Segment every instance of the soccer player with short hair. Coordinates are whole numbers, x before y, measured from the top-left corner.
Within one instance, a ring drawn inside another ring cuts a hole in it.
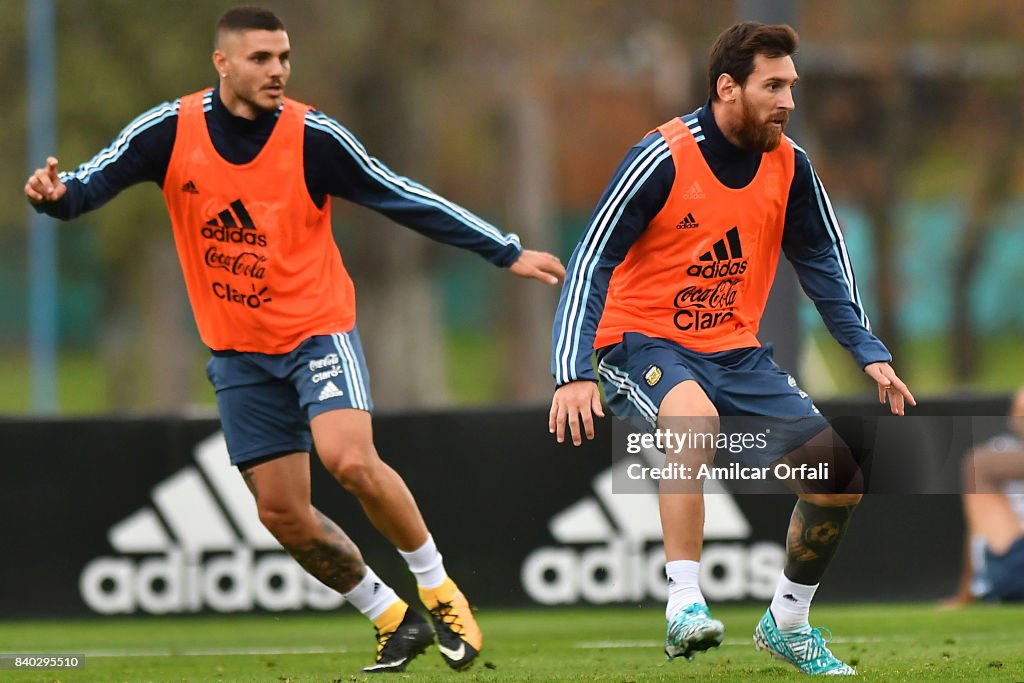
[[[523,249],[515,235],[503,232],[461,207],[385,167],[340,123],[311,107],[283,96],[291,70],[289,37],[281,20],[268,9],[241,6],[227,10],[217,22],[213,58],[218,84],[151,109],[136,119],[105,149],[71,173],[58,173],[58,161],[52,157],[26,181],[25,194],[38,210],[65,220],[100,207],[130,185],[150,180],[160,186],[170,214],[176,246],[200,336],[213,353],[206,370],[213,385],[230,455],[254,495],[261,521],[307,572],[341,594],[374,623],[378,634],[376,661],[365,672],[401,671],[436,638],[447,665],[462,670],[474,662],[482,646],[482,634],[464,595],[450,578],[417,505],[401,477],[379,457],[373,445],[369,383],[356,326],[354,288],[331,232],[331,197],[341,197],[373,209],[433,239],[471,250],[517,275],[556,285],[565,270],[554,255]],[[372,524],[400,551],[414,575],[434,626],[397,596],[365,563],[357,547],[336,524],[311,505],[309,452],[313,443],[324,465],[359,501]]]
[[[784,135],[798,78],[792,57],[799,39],[790,26],[741,22],[721,33],[710,52],[708,101],[696,111],[664,123],[634,146],[616,171],[572,257],[554,323],[552,368],[556,383],[548,427],[561,443],[568,425],[573,444],[593,436],[593,415],[603,416],[598,380],[615,415],[643,418],[651,428],[675,429],[682,423],[702,432],[718,430],[721,416],[783,418],[755,464],[816,461],[824,451],[837,463],[852,463],[850,452],[792,378],[775,364],[769,347],[762,346],[756,336],[781,251],[787,256],[830,331],[878,385],[879,399],[901,416],[913,396],[891,368],[889,350],[870,332],[838,225],[827,196],[804,151]],[[833,480],[825,490],[801,489],[787,532],[787,559],[774,599],[755,630],[755,643],[809,674],[854,674],[854,669],[831,654],[819,630],[808,625],[809,605],[861,496],[856,471],[848,487]],[[668,581],[666,654],[686,657],[721,644],[725,626],[712,618],[698,584],[704,510],[700,483],[675,491],[662,480],[659,495]],[[691,463],[711,461],[714,446],[685,453]]]

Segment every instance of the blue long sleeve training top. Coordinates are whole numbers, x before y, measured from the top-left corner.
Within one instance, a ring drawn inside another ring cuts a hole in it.
[[[342,198],[375,210],[393,220],[439,242],[474,251],[501,268],[516,262],[522,250],[518,236],[504,233],[471,212],[407,178],[398,175],[369,153],[350,131],[325,114],[313,109],[306,115],[304,137],[304,176],[311,199],[321,208],[329,195]],[[59,174],[68,191],[60,201],[36,204],[36,210],[66,221],[98,208],[130,185],[150,181],[162,187],[175,142],[180,99],[152,108],[134,120],[103,150],[73,171]],[[215,149],[231,164],[246,164],[257,156],[268,139],[277,120],[277,112],[268,112],[252,120],[236,117],[225,108],[215,87],[208,92],[203,102],[207,125]]]

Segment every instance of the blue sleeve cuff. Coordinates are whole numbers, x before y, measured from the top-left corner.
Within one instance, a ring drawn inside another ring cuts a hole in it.
[[[881,341],[875,338],[870,341],[864,342],[851,350],[862,371],[869,364],[877,362],[883,362],[890,363],[892,360],[892,355]]]
[[[502,248],[489,260],[497,266],[503,268],[507,268],[517,261],[522,253],[523,249],[519,241],[518,236],[511,234],[510,236],[516,239],[514,242]]]

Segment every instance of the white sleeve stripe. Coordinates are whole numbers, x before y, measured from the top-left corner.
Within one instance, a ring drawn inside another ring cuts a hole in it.
[[[394,174],[376,159],[370,156],[348,131],[327,116],[311,111],[307,120],[313,128],[329,133],[353,154],[360,166],[376,179],[406,198],[422,203],[426,203],[441,209],[458,220],[502,244],[518,244],[518,238],[514,235],[503,235],[500,230],[480,219],[460,206],[451,203],[422,186],[408,179]]]
[[[575,375],[574,360],[579,352],[581,332],[594,271],[602,253],[626,205],[656,168],[660,162],[671,155],[666,142],[661,141],[636,159],[609,198],[607,203],[599,211],[591,227],[591,233],[585,239],[585,250],[580,259],[575,272],[577,276],[574,280],[567,298],[567,305],[563,313],[563,333],[559,341],[559,382],[566,381]]]
[[[177,115],[180,99],[172,103],[166,103],[150,110],[138,117],[127,126],[113,143],[99,152],[94,158],[80,166],[77,170],[60,174],[62,181],[71,178],[77,179],[84,184],[89,182],[89,175],[101,170],[121,157],[137,135],[171,117]]]
[[[666,141],[661,139],[637,156],[609,195],[604,205],[599,208],[581,243],[583,247],[571,282],[561,320],[562,332],[556,346],[557,369],[556,378],[561,384],[574,376],[573,360],[578,352],[580,340],[580,329],[584,318],[583,311],[590,289],[593,273],[601,253],[626,205],[662,161],[671,155]]]
[[[573,273],[573,278],[569,283],[565,307],[562,312],[561,328],[562,332],[556,344],[555,355],[558,360],[556,371],[556,380],[560,383],[573,377],[572,355],[566,352],[575,344],[568,344],[574,335],[574,330],[570,333],[570,325],[574,326],[574,322],[580,300],[580,292],[587,284],[586,280],[590,277],[586,273],[589,261],[593,254],[594,243],[602,241],[602,232],[606,224],[603,220],[609,210],[621,196],[625,184],[635,179],[634,171],[653,155],[656,148],[668,146],[663,140],[642,151],[627,169],[619,183],[609,195],[605,205],[599,207],[590,226],[581,241],[583,247]],[[580,273],[586,274],[581,278]]]
[[[500,230],[471,213],[464,208],[452,203],[422,186],[406,178],[395,174],[366,152],[365,148],[343,127],[332,119],[318,112],[311,111],[307,114],[306,123],[312,128],[327,133],[333,137],[348,151],[367,174],[399,195],[414,202],[427,205],[439,209],[468,227],[503,245],[515,244],[519,247],[519,238],[514,234],[504,234]]]
[[[623,395],[632,403],[651,426],[656,427],[658,411],[651,400],[641,391],[638,385],[629,378],[628,374],[612,365],[603,362],[598,365],[598,374],[616,388],[618,394]]]
[[[355,378],[355,374],[349,362],[348,355],[342,345],[342,334],[336,333],[331,335],[332,339],[341,359],[344,369],[342,374],[352,403],[354,408],[358,406],[358,395],[356,391],[354,382]]]
[[[345,368],[346,381],[352,393],[352,399],[353,407],[369,411],[369,403],[364,381],[358,359],[349,337],[349,333],[337,333],[332,336],[336,347],[344,360],[342,361]]]
[[[826,190],[815,175],[815,182],[819,184],[823,201],[831,219],[834,232],[834,243],[843,267],[844,273],[848,278],[853,302],[859,307],[861,323],[870,331],[871,327],[858,290],[855,276],[849,254],[836,217]]]
[[[838,227],[838,221],[835,215],[828,197],[816,174],[808,161],[812,178],[812,183],[820,212],[824,223],[832,241],[833,250],[841,266],[841,270],[847,288],[850,301],[854,303],[860,311],[860,322],[870,331],[870,323],[864,310],[856,286],[851,263],[841,232]]]
[[[654,172],[659,164],[666,159],[671,159],[671,152],[666,149],[664,153],[654,160],[640,180],[633,188],[620,206],[611,221],[612,226],[617,224],[628,203],[645,182]],[[573,331],[573,340],[569,362],[579,354],[579,347],[582,340],[582,328],[584,316],[580,314],[576,320]],[[586,277],[584,290],[580,301],[585,303],[588,299],[592,283],[593,273],[600,258],[596,258],[591,261]],[[614,229],[608,229],[598,247],[598,254],[602,254],[612,234]]]

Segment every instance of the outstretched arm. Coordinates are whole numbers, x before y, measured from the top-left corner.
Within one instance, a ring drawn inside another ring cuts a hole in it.
[[[871,331],[870,322],[863,308],[851,262],[841,230],[824,187],[814,172],[806,153],[796,147],[794,175],[788,198],[782,246],[785,254],[794,267],[802,288],[815,305],[825,325],[836,340],[852,354],[862,369],[873,362],[890,362],[892,358],[887,348]]]
[[[867,375],[877,383],[880,403],[888,403],[893,414],[904,415],[906,403],[914,407],[916,401],[904,382],[898,377],[890,365],[891,355],[885,346],[871,331],[870,324],[862,306],[852,266],[839,225],[826,192],[803,150],[796,148],[794,176],[788,199],[783,245],[784,252],[796,270],[802,288],[815,304],[826,326],[837,341],[852,354]]]
[[[361,142],[347,129],[335,120],[319,111],[313,110],[306,114],[305,145],[306,181],[312,199],[319,205],[327,195],[342,198],[371,209],[404,226],[442,243],[473,251],[498,267],[509,267],[521,257],[523,250],[517,235],[504,232],[463,207],[409,178],[397,174],[368,152]]]
[[[91,159],[72,171],[59,172],[57,158],[48,157],[45,168],[37,169],[29,178],[25,186],[26,197],[38,211],[62,220],[70,220],[86,212],[99,208],[129,186],[149,180],[162,185],[175,141],[179,100],[158,105],[139,116],[121,131],[119,135]]]

